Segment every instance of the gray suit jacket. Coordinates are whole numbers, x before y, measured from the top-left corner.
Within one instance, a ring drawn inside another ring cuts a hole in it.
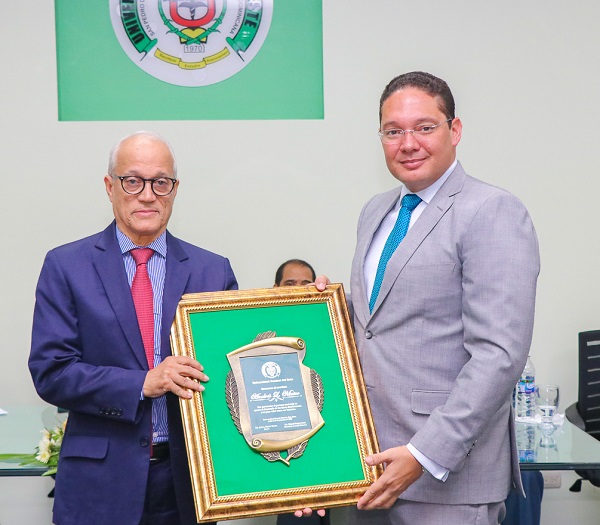
[[[539,251],[534,227],[524,205],[510,193],[467,176],[459,163],[452,173],[412,227],[388,263],[381,289],[372,315],[369,311],[363,275],[364,259],[374,234],[385,216],[394,206],[400,195],[400,188],[376,196],[364,206],[359,220],[357,246],[353,264],[351,284],[356,340],[381,449],[412,443],[421,453],[450,471],[447,481],[442,483],[426,473],[400,497],[406,499],[425,502],[459,504],[479,504],[505,500],[512,483],[521,487],[510,403],[512,389],[525,364],[532,337],[536,283],[539,270]]]

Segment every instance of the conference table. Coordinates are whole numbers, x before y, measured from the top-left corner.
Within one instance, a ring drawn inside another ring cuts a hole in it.
[[[573,470],[600,469],[600,442],[578,427],[565,417],[562,425],[557,426],[553,432],[542,432],[538,424],[515,423],[518,432],[529,432],[533,441],[533,447],[526,456],[526,459],[521,457],[520,466],[521,470]],[[524,456],[521,449],[520,456]]]
[[[538,425],[527,425],[519,430],[528,432],[533,444],[526,459],[520,463],[522,470],[559,470],[600,469],[600,442],[576,426],[565,417],[564,423],[556,428],[550,435],[542,434]],[[33,453],[42,436],[41,432],[45,428],[53,428],[64,420],[67,414],[58,412],[56,407],[48,405],[2,406],[8,413],[0,416],[0,454],[13,453]],[[44,467],[20,466],[15,462],[0,462],[0,476],[40,476],[46,471]],[[517,426],[526,424],[516,422]]]

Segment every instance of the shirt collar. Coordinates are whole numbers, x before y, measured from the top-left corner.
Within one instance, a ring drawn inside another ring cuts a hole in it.
[[[437,192],[441,187],[450,175],[455,168],[459,160],[455,159],[454,161],[442,176],[432,184],[426,188],[416,193],[427,205],[431,201]],[[411,193],[404,185],[401,191],[400,202],[404,195]]]
[[[125,254],[133,249],[143,247],[137,245],[130,239],[116,226],[116,234],[119,246],[122,254]],[[163,257],[166,257],[167,250],[166,237],[166,230],[160,236],[147,246],[142,246],[150,248]]]

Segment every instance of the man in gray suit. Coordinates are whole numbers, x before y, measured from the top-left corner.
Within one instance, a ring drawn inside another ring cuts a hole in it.
[[[380,103],[380,134],[388,170],[402,183],[397,189],[373,197],[361,211],[351,282],[355,335],[380,446],[382,452],[367,458],[367,464],[385,464],[385,472],[359,500],[351,522],[381,524],[498,524],[504,514],[504,503],[511,486],[521,487],[510,402],[512,390],[524,366],[531,343],[539,253],[535,231],[525,207],[514,195],[468,176],[456,159],[456,147],[461,139],[462,123],[456,116],[452,93],[444,81],[428,73],[414,72],[395,77],[384,90]],[[319,277],[316,285],[323,290],[327,278]]]

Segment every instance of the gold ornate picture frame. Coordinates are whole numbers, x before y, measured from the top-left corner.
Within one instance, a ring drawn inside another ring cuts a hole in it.
[[[342,285],[334,283],[321,293],[314,286],[187,294],[180,301],[171,332],[172,354],[197,359],[210,379],[204,391],[189,400],[180,399],[194,499],[199,523],[290,512],[307,507],[316,509],[352,505],[381,474],[381,467],[368,467],[363,460],[379,450]]]

